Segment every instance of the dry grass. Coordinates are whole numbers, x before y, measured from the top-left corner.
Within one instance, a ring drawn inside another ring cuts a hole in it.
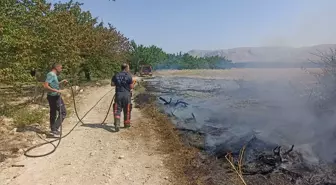
[[[168,117],[159,111],[157,107],[154,103],[155,97],[151,95],[147,94],[138,94],[135,99],[137,105],[141,108],[141,112],[145,115],[149,122],[142,123],[144,127],[149,128],[155,132],[155,134],[158,138],[159,142],[157,149],[158,153],[167,156],[165,160],[165,164],[173,174],[174,178],[172,179],[178,179],[178,182],[173,182],[174,184],[179,185],[183,184],[185,185],[192,184],[196,184],[189,181],[189,180],[185,175],[185,167],[189,164],[191,159],[194,158],[198,151],[196,149],[192,148],[185,147],[181,141],[179,135],[172,124]]]
[[[243,172],[242,171],[244,155],[246,146],[243,146],[243,147],[240,151],[238,163],[238,165],[236,166],[233,158],[231,153],[228,153],[225,157],[228,162],[230,165],[233,171],[237,174],[239,178],[238,180],[239,180],[245,185],[247,185],[243,176]],[[236,180],[238,179],[233,179]]]
[[[13,126],[13,119],[9,119],[1,116],[0,121],[0,164],[6,160],[8,158],[15,158],[19,156],[23,153],[22,149],[27,147],[32,143],[34,139],[34,135],[29,134],[21,132],[16,132],[16,130]]]
[[[155,75],[160,76],[188,77],[198,78],[213,79],[224,79],[231,80],[235,79],[254,80],[277,80],[281,79],[301,81],[316,81],[316,78],[310,73],[321,73],[321,69],[313,69],[305,70],[293,68],[286,68],[282,69],[241,69],[219,70],[167,70],[159,71],[155,72]]]
[[[45,132],[44,129],[46,127],[47,113],[46,109],[42,109],[39,105],[34,105],[30,104],[28,105],[20,106],[6,105],[2,110],[2,115],[0,119],[0,163],[5,161],[8,158],[14,158],[18,157],[23,154],[23,149],[28,147],[35,143],[36,136],[35,132],[41,133]]]

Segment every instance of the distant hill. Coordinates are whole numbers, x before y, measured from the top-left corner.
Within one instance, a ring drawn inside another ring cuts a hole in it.
[[[319,58],[313,54],[319,51],[324,52],[328,52],[332,48],[336,48],[336,44],[321,44],[323,45],[318,45],[307,47],[301,47],[297,48],[291,47],[242,47],[229,49],[217,50],[192,50],[188,52],[190,55],[195,56],[201,57],[210,56],[219,56],[226,57],[234,62],[305,62],[309,60],[309,59],[314,60],[318,60]]]

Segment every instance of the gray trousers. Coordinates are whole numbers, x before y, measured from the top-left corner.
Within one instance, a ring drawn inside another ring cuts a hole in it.
[[[115,98],[114,104],[113,106],[114,116],[116,119],[120,119],[121,114],[122,110],[124,114],[124,124],[130,124],[131,114],[132,105],[131,102],[131,96],[130,92],[117,92]]]
[[[50,111],[50,127],[52,131],[57,131],[61,125],[66,116],[66,109],[63,101],[61,97],[59,96],[51,96],[49,95],[48,94],[47,99],[49,103]]]

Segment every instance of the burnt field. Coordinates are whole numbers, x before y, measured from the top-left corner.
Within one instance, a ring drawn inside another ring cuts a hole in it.
[[[145,79],[148,90],[157,95],[157,102],[164,112],[169,115],[182,135],[186,144],[196,147],[207,153],[209,157],[225,161],[230,160],[236,165],[240,166],[239,170],[248,184],[326,184],[336,184],[336,174],[335,170],[336,156],[336,116],[333,109],[321,110],[316,108],[313,88],[316,82],[313,76],[300,69],[239,69],[226,71],[216,70],[180,71],[162,71],[157,73],[155,78]],[[212,183],[221,181],[223,171],[218,169],[222,167],[220,163],[212,172]],[[243,160],[239,157],[243,155]]]

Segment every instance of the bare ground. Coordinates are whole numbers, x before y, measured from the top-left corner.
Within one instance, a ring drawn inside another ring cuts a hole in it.
[[[179,150],[178,148],[171,151],[167,150],[162,150],[165,142],[164,138],[168,135],[161,135],[163,128],[156,125],[151,117],[143,117],[138,108],[134,108],[132,113],[133,127],[129,129],[123,129],[117,133],[113,132],[112,121],[112,114],[108,118],[108,126],[102,126],[100,123],[104,118],[111,99],[114,93],[111,93],[94,109],[87,116],[83,121],[88,124],[79,126],[67,137],[63,139],[61,144],[56,152],[46,157],[40,158],[27,158],[22,156],[16,159],[8,160],[5,166],[0,169],[0,184],[7,185],[23,184],[27,185],[64,184],[86,184],[90,185],[95,184],[128,184],[151,184],[155,185],[174,184],[181,184],[184,180],[184,176],[182,173],[179,179],[175,179],[177,173],[171,173],[171,169],[168,164],[172,165],[179,173],[183,171],[182,165],[173,165],[177,159]],[[79,115],[83,115],[88,110],[107,92],[112,88],[108,86],[94,87],[84,92],[84,96],[78,104]],[[69,115],[64,124],[64,133],[67,133],[70,128],[78,121],[75,115]],[[44,154],[52,149],[52,145],[48,145],[32,151],[32,154]],[[177,145],[182,146],[177,140],[168,143]],[[24,165],[24,167],[10,167],[14,164],[19,165]],[[171,141],[170,137],[165,141]]]
[[[282,79],[293,80],[293,79],[307,82],[308,81],[314,81],[316,80],[314,76],[316,74],[320,74],[322,70],[317,68],[315,69],[309,69],[289,68],[261,69],[257,69],[251,68],[253,69],[241,69],[219,70],[167,70],[157,71],[154,75],[163,76],[188,77],[199,78],[222,79],[234,79],[257,80],[273,80]]]

